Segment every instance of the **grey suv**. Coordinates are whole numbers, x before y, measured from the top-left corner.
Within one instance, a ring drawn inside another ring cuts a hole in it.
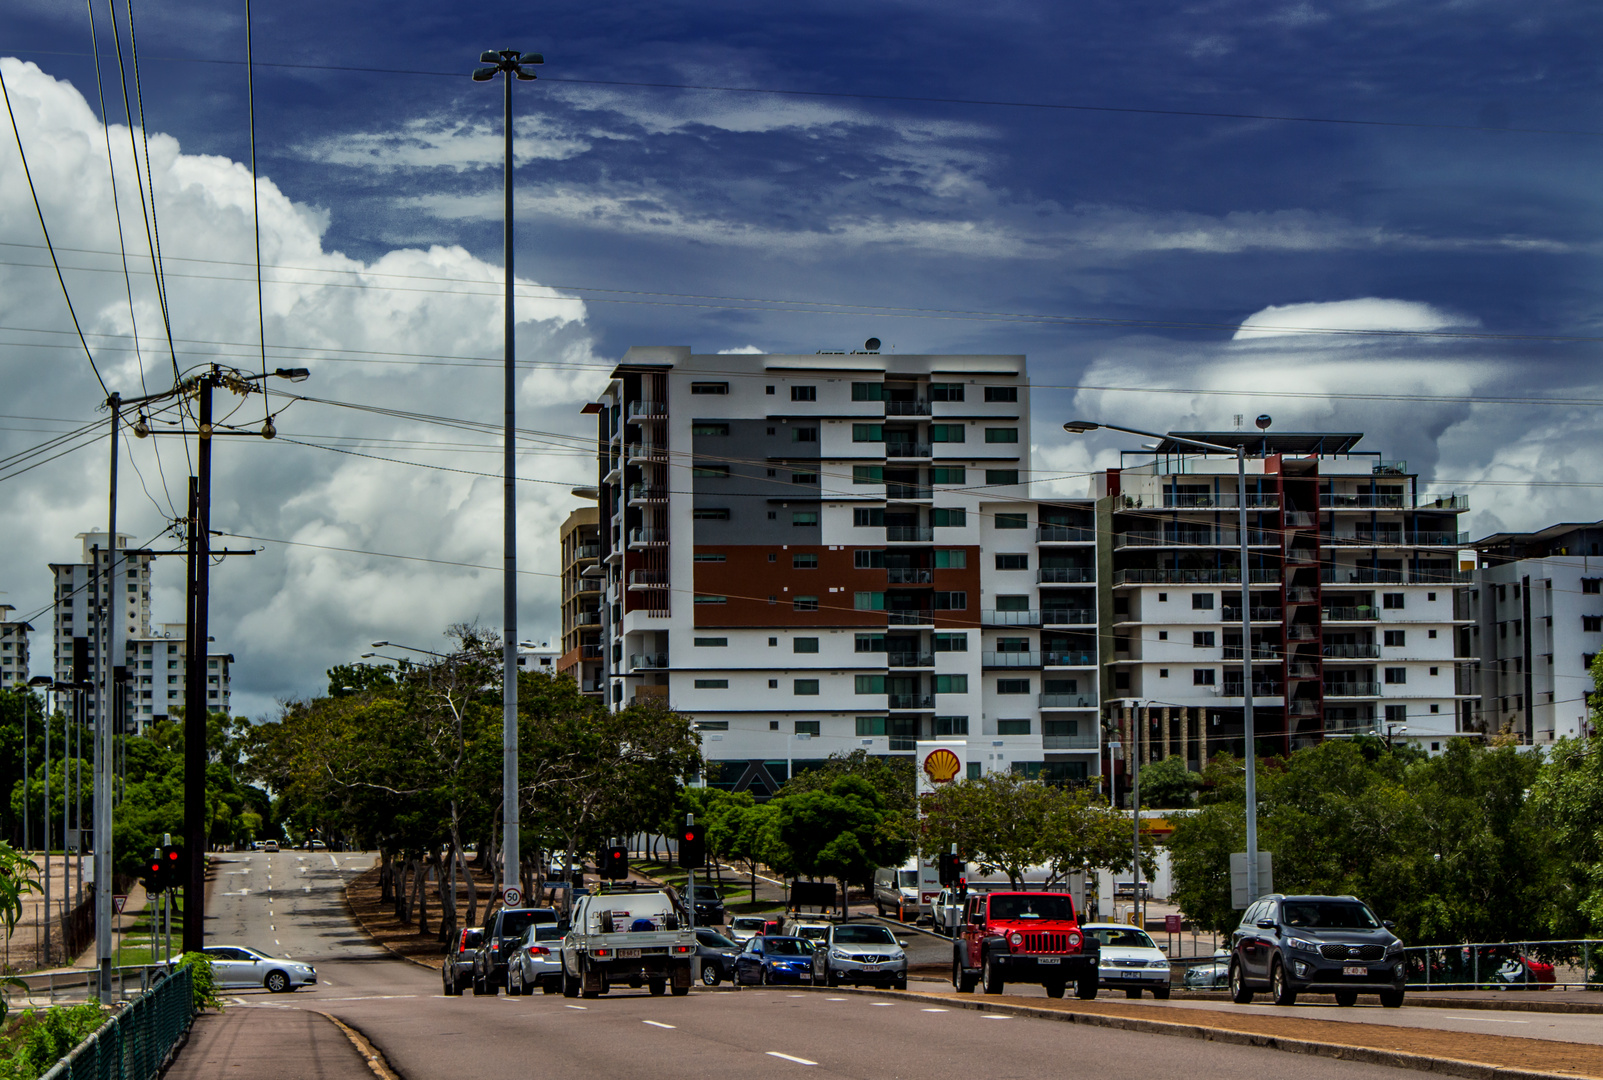
[[[1268,990],[1277,1005],[1293,1005],[1298,993],[1313,991],[1332,992],[1339,1006],[1353,1006],[1359,993],[1376,993],[1384,1007],[1395,1008],[1403,1003],[1406,975],[1402,944],[1391,932],[1392,923],[1378,918],[1365,903],[1351,896],[1288,896],[1273,893],[1249,906],[1233,935],[1228,977],[1233,1002],[1249,1004],[1258,988]]]

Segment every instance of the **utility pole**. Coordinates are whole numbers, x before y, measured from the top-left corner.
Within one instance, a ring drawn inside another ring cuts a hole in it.
[[[112,817],[110,773],[112,757],[114,714],[120,716],[123,695],[115,682],[112,649],[116,636],[116,592],[114,588],[117,541],[118,444],[121,415],[121,396],[112,393],[108,402],[110,409],[110,497],[108,513],[109,550],[106,565],[106,620],[102,623],[97,661],[100,703],[94,735],[94,870],[97,959],[99,963],[99,996],[102,1004],[112,1004]]]
[[[188,601],[184,736],[184,836],[189,865],[183,869],[184,916],[182,942],[184,952],[198,952],[204,947],[204,875],[206,844],[205,810],[206,804],[207,683],[209,632],[209,527],[213,415],[211,410],[216,371],[209,371],[198,379],[197,475],[191,478],[188,547]]]

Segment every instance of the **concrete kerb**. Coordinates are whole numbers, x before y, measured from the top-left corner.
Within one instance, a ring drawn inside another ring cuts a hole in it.
[[[367,1065],[380,1080],[401,1080],[400,1076],[389,1064],[381,1051],[363,1034],[355,1027],[329,1013],[319,1011],[318,1014],[330,1021],[345,1035],[355,1048],[363,1057]]]
[[[1075,1012],[982,1000],[962,1000],[943,996],[938,999],[943,1006],[1144,1033],[1191,1038],[1378,1065],[1483,1080],[1574,1080],[1578,1074],[1516,1069],[1470,1061],[1348,1045],[1286,1038],[1210,1027],[1201,1024],[1160,1021]],[[898,1000],[929,1001],[930,997],[911,992],[845,987],[837,987],[823,992],[882,997]],[[792,991],[805,987],[784,987]]]

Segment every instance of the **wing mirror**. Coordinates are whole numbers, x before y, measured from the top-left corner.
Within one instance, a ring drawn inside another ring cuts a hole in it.
[[[1387,919],[1382,921],[1383,927],[1390,931],[1395,929],[1396,924],[1394,920]]]
[[[897,938],[896,940],[898,945],[904,949],[906,949],[909,944],[909,940],[905,938]]]
[[[1278,925],[1276,921],[1271,919],[1259,919],[1256,926],[1261,929],[1272,930],[1278,929]]]

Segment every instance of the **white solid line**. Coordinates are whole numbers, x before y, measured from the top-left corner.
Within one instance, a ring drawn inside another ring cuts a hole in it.
[[[943,1008],[925,1008],[920,1011],[932,1013],[944,1013],[950,1010]]]
[[[1481,1017],[1459,1016],[1449,1016],[1445,1018],[1457,1020],[1482,1022],[1522,1024],[1528,1024],[1532,1022],[1528,1021],[1486,1018]]]
[[[772,1056],[806,1066],[816,1066],[817,1062],[776,1051],[767,1051],[767,1055]]]
[[[275,939],[274,942],[275,945],[281,945],[281,942],[277,939]]]
[[[665,1029],[675,1029],[676,1025],[669,1024],[651,1020],[644,1020],[643,1023],[652,1026]]]
[[[578,1006],[569,1004],[564,1006],[566,1008],[576,1010],[585,1011],[589,1007],[582,1006]]]

